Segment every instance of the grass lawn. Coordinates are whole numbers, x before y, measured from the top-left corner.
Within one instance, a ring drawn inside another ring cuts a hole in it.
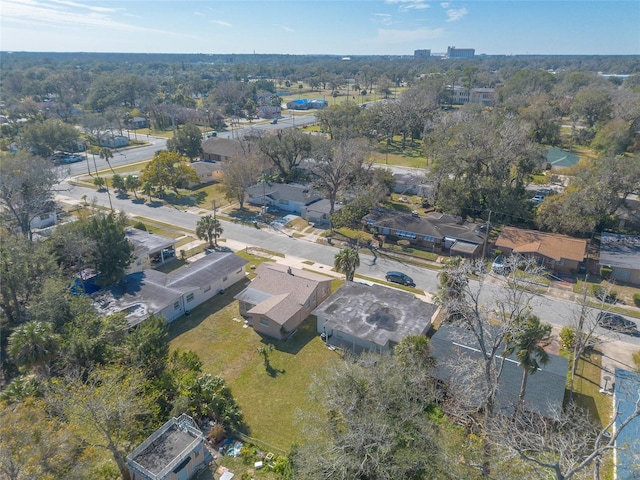
[[[601,362],[602,356],[600,352],[595,351],[583,355],[580,360],[574,382],[574,395],[577,405],[589,411],[593,420],[597,422],[604,427],[610,421],[612,413],[612,397],[599,392],[601,379]],[[606,456],[602,466],[601,473],[602,480],[609,480],[613,479],[613,465],[611,456]],[[570,354],[563,350],[561,354],[570,359]],[[569,382],[570,374],[567,377],[567,387],[569,386]],[[564,397],[568,397],[569,390],[567,389]]]
[[[308,389],[314,374],[339,358],[337,353],[326,348],[315,329],[315,318],[310,317],[288,341],[283,342],[261,337],[251,327],[243,328],[244,321],[238,312],[238,303],[232,298],[246,286],[240,283],[193,310],[190,315],[170,325],[170,348],[196,351],[203,362],[205,372],[222,376],[228,384],[241,407],[250,430],[248,435],[286,451],[294,441],[304,440],[303,425],[296,420],[296,411],[311,412],[317,407],[309,400]],[[271,343],[275,347],[270,356],[270,362],[274,370],[268,374],[257,351],[260,346]]]

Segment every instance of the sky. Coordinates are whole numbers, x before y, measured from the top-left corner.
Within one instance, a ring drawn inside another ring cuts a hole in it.
[[[623,1],[611,0],[502,0],[433,1],[421,0],[245,0],[0,0],[0,51],[76,52],[105,52],[255,54],[412,55],[415,49],[429,49],[434,53],[446,52],[448,46],[474,48],[477,54],[555,54],[640,55],[640,0]]]

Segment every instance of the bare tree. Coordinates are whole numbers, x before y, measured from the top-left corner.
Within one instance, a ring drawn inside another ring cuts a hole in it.
[[[58,181],[52,163],[40,157],[31,156],[23,152],[13,155],[2,156],[0,160],[0,205],[5,212],[2,216],[9,226],[17,226],[26,238],[31,239],[32,235],[31,223],[33,219],[40,215],[51,212],[54,207],[52,200],[53,192],[53,187]]]
[[[321,140],[316,143],[313,154],[313,164],[312,169],[316,179],[316,186],[328,195],[330,203],[330,214],[333,214],[338,195],[349,185],[350,181],[355,181],[359,173],[367,164],[366,160],[369,149],[368,141],[361,139],[348,139],[341,141],[335,141]]]
[[[256,154],[250,147],[249,143],[241,139],[240,143],[242,155],[238,156],[231,160],[225,160],[223,163],[223,177],[222,184],[226,199],[230,201],[238,201],[241,209],[244,207],[245,195],[246,189],[255,184],[261,173],[265,170],[266,166],[265,162],[260,158]]]
[[[609,423],[602,428],[591,420],[588,412],[572,404],[563,411],[557,410],[551,418],[541,418],[539,415],[522,410],[516,419],[495,418],[490,427],[490,440],[497,449],[495,458],[509,464],[514,461],[522,461],[532,467],[540,478],[547,478],[551,475],[557,480],[570,480],[588,467],[593,466],[593,479],[599,479],[601,461],[606,454],[620,447],[615,444],[624,428],[640,416],[640,389],[637,389],[635,407],[625,418],[621,418],[621,412],[616,408]],[[621,421],[612,429],[617,420]]]

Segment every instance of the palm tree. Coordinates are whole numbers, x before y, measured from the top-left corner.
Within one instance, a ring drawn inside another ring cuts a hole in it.
[[[149,202],[153,201],[151,196],[153,192],[154,187],[152,183],[150,181],[146,181],[142,186],[142,192],[143,194],[148,196],[149,198]]]
[[[548,362],[550,358],[544,347],[548,346],[551,340],[550,336],[552,329],[551,325],[540,322],[540,319],[534,315],[529,315],[517,325],[517,329],[514,334],[509,336],[508,342],[511,346],[504,354],[509,354],[515,352],[518,360],[523,371],[518,400],[518,408],[524,403],[524,398],[527,384],[528,376],[536,373],[540,367]],[[517,413],[517,407],[514,415]]]
[[[206,215],[197,222],[196,230],[196,234],[198,238],[209,242],[209,248],[217,247],[217,240],[223,232],[223,230],[219,221],[211,215]]]
[[[334,260],[334,266],[337,271],[346,275],[346,281],[353,281],[356,268],[360,266],[360,260],[359,255],[356,249],[349,247],[345,247],[336,254]]]
[[[16,364],[28,368],[33,368],[40,374],[48,375],[49,371],[49,362],[54,359],[59,345],[59,340],[58,336],[54,331],[53,326],[50,322],[30,321],[16,328],[9,338],[8,352]]]
[[[101,159],[105,159],[110,168],[113,173],[115,173],[110,163],[110,159],[114,158],[113,157],[113,154],[110,148],[106,147],[104,147],[99,150],[99,156]]]

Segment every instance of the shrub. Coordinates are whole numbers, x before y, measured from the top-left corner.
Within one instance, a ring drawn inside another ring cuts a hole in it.
[[[635,305],[635,306],[640,307],[640,293],[634,293],[633,296],[633,301]]]
[[[608,280],[611,276],[613,270],[609,267],[603,266],[600,269],[600,277],[606,280]]]
[[[207,436],[208,436],[209,441],[210,441],[215,444],[216,443],[222,439],[225,434],[225,429],[223,425],[219,423],[216,423],[211,429]]]
[[[561,329],[559,336],[561,341],[562,348],[570,350],[575,346],[576,336],[576,332],[574,328],[566,326]]]
[[[397,243],[398,246],[402,247],[403,250],[409,247],[410,243],[410,241],[406,240],[398,240]]]
[[[146,226],[143,222],[139,221],[135,223],[134,223],[133,227],[137,229],[145,231],[147,230]]]

